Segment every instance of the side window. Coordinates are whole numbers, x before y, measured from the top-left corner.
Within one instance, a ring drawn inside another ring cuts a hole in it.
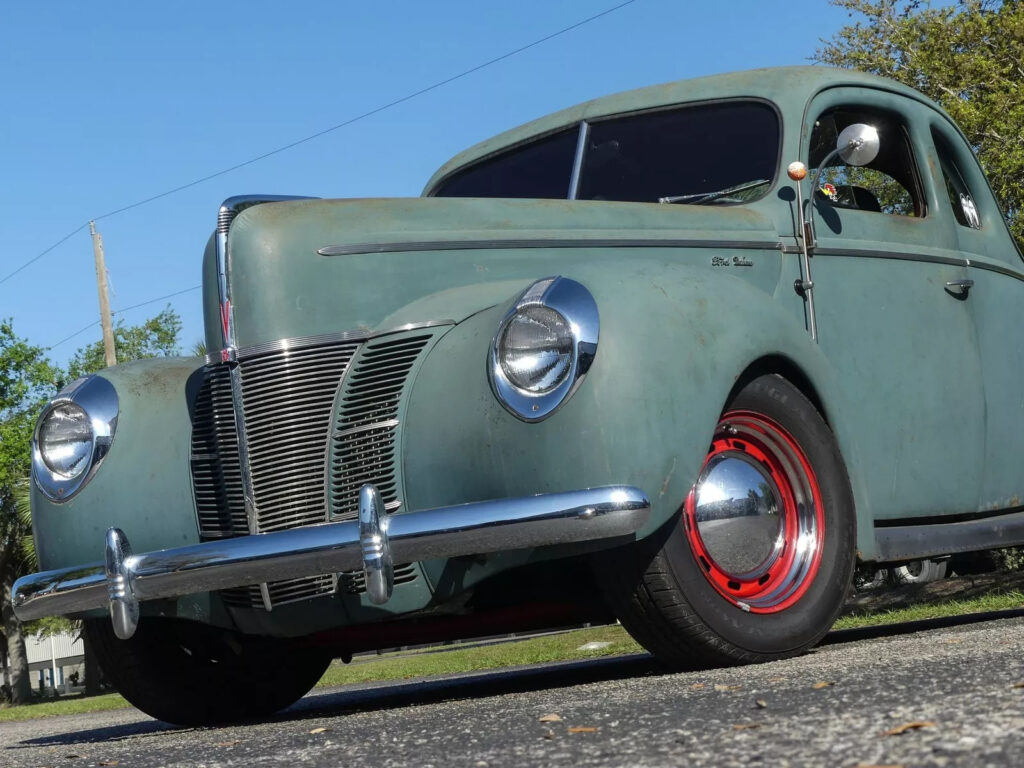
[[[569,191],[579,128],[575,127],[550,135],[492,157],[487,158],[450,176],[434,194],[439,197],[485,197],[567,199]]]
[[[895,215],[921,217],[925,216],[925,207],[910,141],[905,127],[896,116],[875,110],[841,107],[824,112],[817,120],[812,132],[808,166],[813,174],[827,155],[835,149],[839,133],[850,124],[861,123],[872,125],[879,131],[880,149],[878,156],[865,167],[849,166],[836,156],[822,174],[820,186],[815,192],[816,198],[837,207]]]
[[[958,223],[962,226],[974,229],[981,229],[981,223],[975,201],[954,159],[954,154],[947,139],[939,132],[932,128],[932,136],[939,159],[945,187],[953,213]]]

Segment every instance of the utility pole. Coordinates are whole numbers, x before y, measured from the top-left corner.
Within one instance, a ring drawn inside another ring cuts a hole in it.
[[[116,354],[111,319],[103,245],[101,235],[96,231],[94,221],[89,221],[89,227],[92,238],[96,270],[104,348],[106,367],[116,366]]]

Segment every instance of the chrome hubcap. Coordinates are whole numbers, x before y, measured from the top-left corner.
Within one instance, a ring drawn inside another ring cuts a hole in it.
[[[728,452],[712,456],[697,482],[694,515],[699,535],[710,557],[726,574],[739,578],[756,578],[766,572],[784,545],[782,506],[778,489],[767,472],[742,453]]]

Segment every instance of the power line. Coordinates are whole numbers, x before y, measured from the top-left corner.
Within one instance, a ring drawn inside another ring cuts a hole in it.
[[[156,303],[187,293],[200,289],[202,284],[195,286],[141,302],[121,309],[113,310],[111,314],[115,316],[138,308]],[[63,344],[99,324],[99,321],[94,321],[46,348],[49,351]]]
[[[59,240],[45,249],[37,255],[29,259],[16,269],[0,279],[0,284],[2,284],[23,270],[49,253],[68,240],[77,233],[86,228],[87,223],[84,223],[67,234]]]
[[[286,151],[389,109],[451,83],[556,38],[636,2],[636,0],[627,0],[616,5],[485,62],[337,124],[229,167],[97,216],[91,217],[92,222],[108,218],[166,197]],[[0,285],[50,252],[87,226],[83,224],[76,229],[1,279]]]

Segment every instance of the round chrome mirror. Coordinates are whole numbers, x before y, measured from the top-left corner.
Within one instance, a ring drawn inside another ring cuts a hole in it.
[[[844,162],[854,166],[862,166],[866,165],[876,158],[880,147],[880,141],[877,129],[873,126],[859,123],[855,123],[848,126],[841,131],[837,140],[837,151]]]

